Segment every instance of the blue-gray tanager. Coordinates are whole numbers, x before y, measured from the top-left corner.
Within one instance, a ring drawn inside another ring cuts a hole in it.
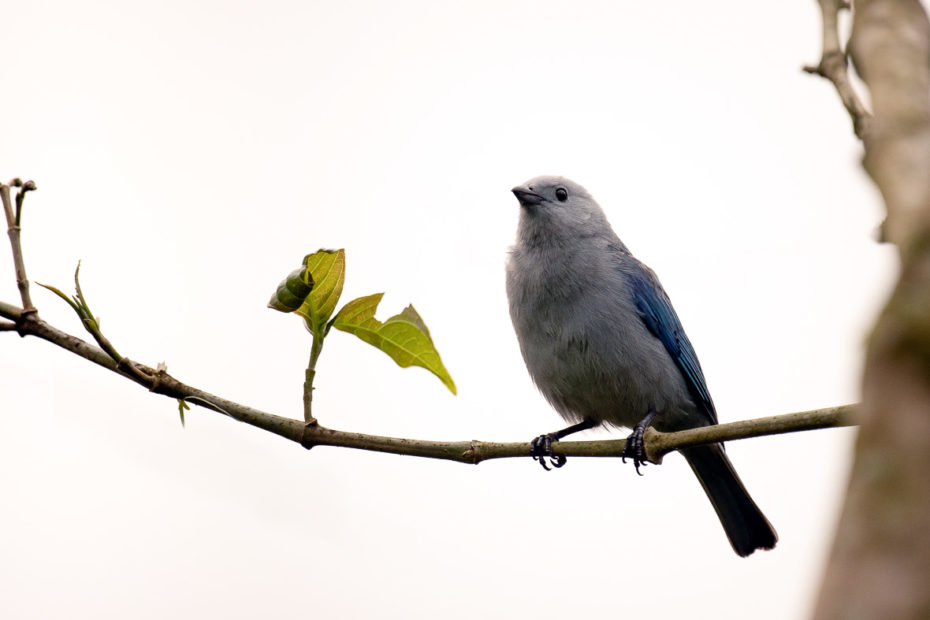
[[[561,467],[565,457],[552,457],[551,443],[571,433],[603,424],[633,428],[624,456],[632,457],[637,468],[646,460],[641,437],[647,425],[666,432],[716,424],[717,416],[700,364],[665,291],[654,273],[631,254],[610,226],[602,210],[583,187],[563,177],[540,176],[512,189],[521,206],[517,238],[507,265],[507,288],[510,312],[525,363],[532,378],[546,399],[573,426],[534,439],[533,454],[548,469],[546,458]],[[777,534],[742,485],[720,443],[681,450],[705,490],[737,555],[747,556],[757,549],[772,549],[777,542]]]

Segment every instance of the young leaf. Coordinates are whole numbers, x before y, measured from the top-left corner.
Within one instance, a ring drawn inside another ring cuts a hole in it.
[[[190,409],[189,404],[188,406],[184,399],[180,398],[176,400],[178,400],[179,411],[181,423],[183,428],[185,425],[185,411]]]
[[[319,332],[326,324],[333,312],[342,292],[345,275],[345,253],[344,249],[334,250],[325,250],[321,250],[304,258],[304,264],[311,273],[315,283],[312,291],[297,313],[305,317],[312,332]]]
[[[268,307],[286,313],[294,312],[300,307],[313,288],[314,283],[306,267],[301,267],[292,272],[281,282],[268,303]]]
[[[339,250],[322,250],[304,257],[303,266],[290,274],[278,287],[269,304],[271,308],[284,312],[295,312],[304,317],[310,330],[315,333],[321,333],[334,310],[342,291],[345,273],[345,250]]]
[[[444,366],[432,341],[427,327],[411,304],[399,314],[391,317],[382,323],[374,315],[384,293],[380,293],[353,300],[342,307],[333,320],[332,325],[339,330],[351,333],[386,353],[401,367],[420,366],[435,374],[453,394],[457,393],[455,384]]]

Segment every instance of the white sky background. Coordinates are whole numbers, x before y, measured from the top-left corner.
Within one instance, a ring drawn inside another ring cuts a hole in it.
[[[344,333],[332,332],[320,360],[314,411],[326,427],[406,437],[521,441],[563,425],[528,379],[510,323],[504,289],[504,264],[519,212],[509,188],[539,174],[563,174],[585,185],[604,207],[619,235],[662,279],[700,356],[722,422],[855,402],[864,336],[895,275],[894,251],[871,240],[883,213],[877,194],[858,165],[860,150],[839,100],[828,84],[799,70],[820,57],[816,2],[338,2],[30,2],[6,8],[0,51],[5,69],[0,176],[34,178],[40,189],[26,200],[24,243],[29,277],[67,289],[79,258],[85,294],[119,352],[151,365],[163,360],[185,382],[267,411],[301,417],[301,381],[311,340],[298,319],[265,309],[277,283],[319,247],[347,248],[345,300],[384,290],[383,319],[414,302],[460,389],[456,398],[423,369],[400,370],[386,356]],[[854,431],[832,430],[734,442],[727,448],[745,483],[781,535],[777,550],[740,559],[733,553],[699,484],[677,454],[640,477],[617,460],[571,459],[564,469],[548,474],[527,458],[473,466],[328,448],[305,451],[295,444],[204,410],[193,410],[182,429],[175,404],[37,339],[0,338],[0,616],[7,618],[278,618],[653,617],[800,618],[811,609],[843,493]],[[77,319],[63,303],[36,286],[32,294],[45,320],[84,337]],[[18,302],[9,252],[0,250],[0,300]]]

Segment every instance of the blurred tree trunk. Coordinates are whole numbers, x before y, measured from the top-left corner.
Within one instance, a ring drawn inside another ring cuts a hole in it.
[[[864,167],[880,190],[888,208],[883,237],[898,247],[901,263],[900,279],[868,340],[859,421],[861,425],[848,492],[815,613],[816,619],[851,618],[873,619],[930,618],[930,24],[918,0],[856,0],[849,49],[856,71],[868,86],[874,116],[862,138],[865,146]]]

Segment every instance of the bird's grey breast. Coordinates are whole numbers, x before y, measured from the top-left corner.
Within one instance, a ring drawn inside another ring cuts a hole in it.
[[[640,317],[624,274],[624,260],[636,261],[630,254],[613,252],[603,244],[592,244],[568,255],[553,248],[515,248],[508,265],[507,284],[511,315],[523,356],[531,376],[545,397],[564,418],[574,421],[585,417],[621,426],[633,426],[651,409],[670,414],[690,402],[683,379],[662,344],[647,329]]]

